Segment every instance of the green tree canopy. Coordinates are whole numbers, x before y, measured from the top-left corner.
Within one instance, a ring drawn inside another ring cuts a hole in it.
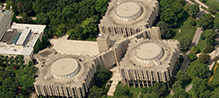
[[[215,17],[214,24],[214,28],[219,29],[219,13],[217,13],[217,15]]]
[[[209,29],[213,28],[213,26],[214,22],[213,24],[214,18],[209,14],[203,14],[199,20],[198,21],[198,26],[203,28],[204,29]]]
[[[198,63],[194,65],[194,67],[193,74],[197,77],[201,78],[205,78],[207,73],[208,71],[209,73],[209,69],[206,64]]]
[[[187,38],[184,38],[179,40],[181,47],[182,52],[183,51],[187,51],[189,49],[191,42],[191,40]]]
[[[164,23],[166,22],[161,21],[159,22],[158,22],[157,26],[160,28],[161,36],[163,39],[167,39],[171,37],[173,32],[172,29],[169,28],[168,24]]]
[[[200,63],[207,64],[207,63],[210,58],[210,56],[208,54],[204,53],[200,55],[198,59]]]
[[[191,16],[195,18],[197,15],[197,14],[200,10],[198,5],[196,4],[192,4],[189,9],[189,13]]]

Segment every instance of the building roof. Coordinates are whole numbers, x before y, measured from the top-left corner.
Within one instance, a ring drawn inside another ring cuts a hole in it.
[[[31,29],[27,28],[25,29],[24,29],[19,38],[16,44],[17,45],[24,45],[24,43],[31,31]]]
[[[4,11],[6,12],[0,13],[0,40],[2,38],[5,32],[8,28],[7,27],[10,23],[11,22],[12,14],[10,13],[7,12],[9,11]]]

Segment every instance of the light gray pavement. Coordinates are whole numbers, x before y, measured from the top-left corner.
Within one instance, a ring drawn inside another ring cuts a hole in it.
[[[185,88],[186,93],[187,92],[192,89],[192,85],[194,84],[190,84],[189,86]]]
[[[203,32],[202,28],[198,27],[197,28],[197,29],[192,41],[192,43],[190,47],[194,46],[195,45],[196,46],[197,45],[200,38],[201,33]]]
[[[113,74],[110,80],[111,81],[113,81],[111,84],[110,88],[107,94],[107,96],[113,96],[117,86],[120,80],[121,82],[122,79],[119,72],[118,66],[115,67],[109,70],[113,73]]]
[[[189,49],[191,49],[192,46],[196,46],[198,44],[200,37],[201,33],[203,32],[202,28],[198,27],[192,41],[192,43]],[[183,54],[184,61],[183,62],[181,68],[181,70],[185,72],[186,71],[188,66],[190,62],[190,61],[188,57],[189,52],[190,54],[190,50],[185,54]]]
[[[208,6],[198,0],[194,0],[195,2],[207,9],[208,9]]]
[[[185,88],[185,92],[187,92],[192,89],[192,85],[194,84],[190,84],[189,86]],[[171,89],[170,95],[174,95],[173,89],[172,91]]]
[[[22,16],[16,16],[17,19],[22,19]],[[32,20],[36,20],[38,18],[36,17],[32,17]]]

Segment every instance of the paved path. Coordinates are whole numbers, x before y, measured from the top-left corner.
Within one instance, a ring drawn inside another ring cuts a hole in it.
[[[194,84],[190,84],[189,86],[185,88],[185,92],[187,92],[192,89],[192,85]],[[170,95],[174,95],[173,89],[172,91],[171,89]]]
[[[189,86],[185,88],[186,93],[187,92],[192,89],[192,85],[194,84],[190,84]]]
[[[208,6],[198,0],[194,0],[195,2],[207,9],[208,9]]]
[[[203,32],[202,29],[203,28],[198,27],[192,41],[192,43],[189,49],[191,49],[192,46],[196,46],[198,44],[200,37],[201,33]],[[185,54],[183,54],[184,61],[183,62],[181,68],[181,70],[185,72],[186,71],[188,66],[190,62],[190,61],[188,57],[189,52],[190,54],[190,50]]]
[[[118,66],[117,66],[109,70],[113,73],[113,74],[110,80],[113,81],[111,84],[110,88],[107,94],[107,96],[113,96],[117,86],[120,80],[121,82],[122,79],[119,72]]]
[[[201,33],[203,32],[202,28],[198,27],[197,28],[197,29],[192,41],[192,43],[190,47],[194,46],[195,45],[196,46],[197,45],[200,38]]]
[[[17,19],[22,19],[22,16],[16,16]],[[38,18],[36,17],[32,17],[32,20],[36,20]]]

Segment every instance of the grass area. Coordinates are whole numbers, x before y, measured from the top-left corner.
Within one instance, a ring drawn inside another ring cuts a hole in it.
[[[202,53],[204,49],[206,46],[207,48],[207,39],[202,40],[200,39],[197,45],[197,48],[201,50]]]
[[[189,76],[193,79],[196,77],[194,76],[193,72],[195,65],[199,63],[198,59],[194,60],[196,61],[190,62],[190,63],[186,72],[188,75]]]
[[[173,39],[177,39],[188,38],[192,40],[194,35],[195,35],[195,32],[197,27],[195,26],[191,26],[190,22],[193,21],[197,22],[198,21],[194,18],[190,17],[185,21],[184,21],[183,25],[179,28],[173,30],[177,33],[176,34],[173,38]],[[180,28],[181,30],[181,32],[177,32],[179,31]]]
[[[205,4],[209,6],[214,5],[216,5],[218,8],[219,10],[219,2],[218,2],[215,0],[207,0],[207,2]]]

